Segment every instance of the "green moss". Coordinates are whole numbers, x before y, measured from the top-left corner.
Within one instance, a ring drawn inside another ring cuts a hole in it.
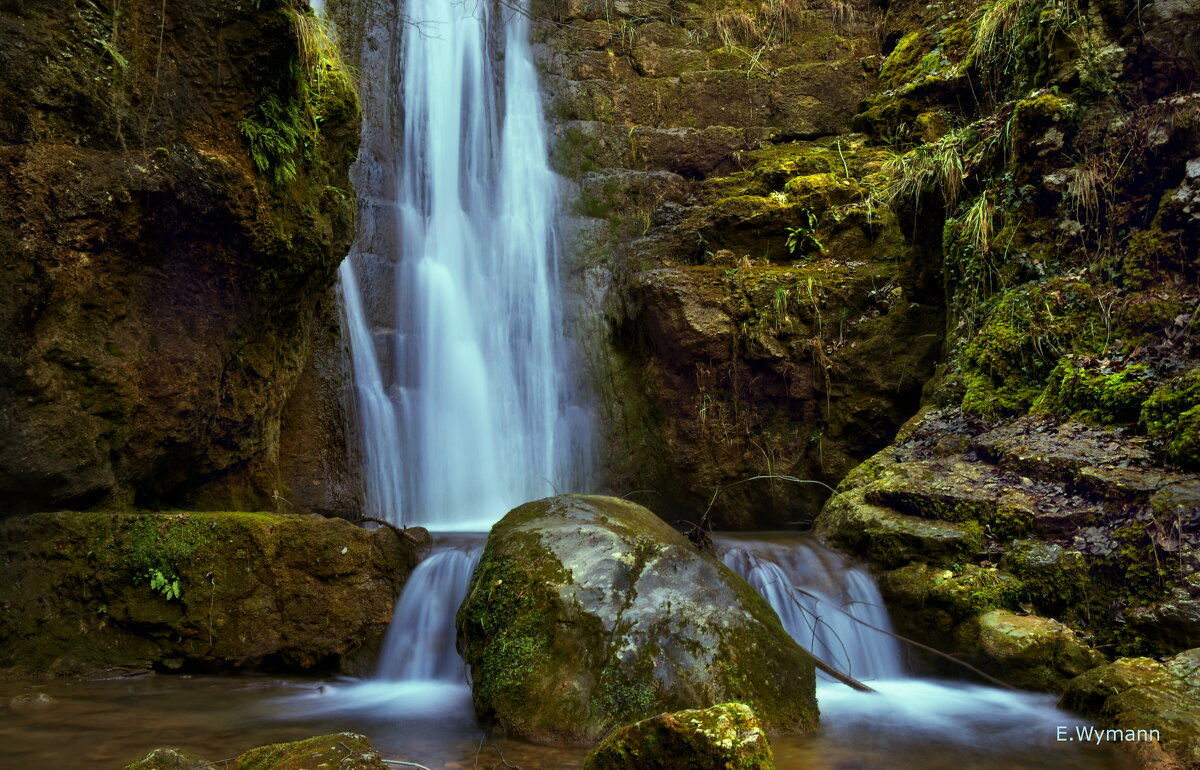
[[[1018,156],[1028,154],[1040,138],[1050,129],[1056,127],[1065,132],[1075,114],[1075,106],[1073,102],[1049,90],[1041,90],[1028,97],[1017,101],[1012,114],[1010,134],[1012,145]]]
[[[252,749],[238,757],[234,770],[306,770],[310,768],[338,767],[369,768],[384,767],[377,753],[364,736],[352,733],[342,733],[315,737],[290,743],[273,744]]]
[[[914,31],[905,35],[890,52],[879,74],[879,86],[884,89],[895,89],[917,78],[923,62],[930,52],[931,45],[924,32]]]
[[[1146,401],[1141,412],[1140,421],[1153,441],[1158,454],[1167,461],[1186,468],[1200,468],[1200,368],[1197,368],[1157,388]]]
[[[1022,580],[1024,588],[1022,599],[1032,602],[1039,612],[1076,621],[1085,615],[1086,609],[1082,605],[1087,602],[1090,594],[1097,594],[1097,589],[1090,589],[1091,580],[1083,554],[1077,551],[1068,551],[1057,545],[1035,540],[1022,540],[1014,543],[1001,565]],[[1068,617],[1062,617],[1067,610]]]
[[[1099,353],[1107,340],[1108,331],[1096,310],[1096,287],[1086,283],[1057,279],[1039,284],[1029,284],[1006,291],[987,304],[984,324],[963,351],[963,379],[966,389],[962,405],[965,411],[991,416],[1025,413],[1040,394],[1050,373],[1058,364],[1061,352],[1071,350],[1078,354]]]
[[[275,63],[273,70],[281,74],[262,96],[250,114],[238,122],[238,128],[247,142],[253,164],[258,172],[270,178],[275,185],[282,185],[295,179],[301,165],[318,160],[322,125],[327,121],[343,121],[361,114],[357,93],[348,68],[342,59],[328,23],[309,9],[302,12],[289,8],[280,10],[297,45],[288,52],[286,60]]]
[[[602,166],[600,159],[601,149],[597,138],[575,126],[569,125],[554,142],[551,152],[551,164],[555,171],[568,178],[577,181],[587,172],[599,170]]]
[[[1129,424],[1137,421],[1144,402],[1151,392],[1152,371],[1144,364],[1136,364],[1115,370],[1115,365],[1089,357],[1064,356],[1050,374],[1046,387],[1032,405],[1032,411],[1102,424]]]

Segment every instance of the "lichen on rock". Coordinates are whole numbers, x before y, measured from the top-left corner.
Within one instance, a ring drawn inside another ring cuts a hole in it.
[[[583,770],[624,770],[631,767],[674,769],[709,767],[731,770],[773,770],[775,766],[771,747],[753,711],[742,703],[727,703],[700,710],[688,710],[660,715],[618,728],[605,737],[588,755]]]

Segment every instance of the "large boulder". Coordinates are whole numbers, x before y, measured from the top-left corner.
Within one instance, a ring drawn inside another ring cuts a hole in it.
[[[361,660],[372,658],[391,618],[394,602],[417,559],[417,544],[389,529],[368,531],[340,519],[260,513],[137,513],[115,514],[60,512],[9,517],[0,521],[0,668],[19,666],[27,672],[70,673],[115,666],[153,666],[165,669],[239,669],[268,664],[286,669],[333,668],[361,672]]]
[[[769,743],[753,711],[742,703],[726,703],[702,710],[690,710],[653,717],[618,729],[609,734],[587,757],[583,770],[624,770],[631,767],[682,770],[690,768],[735,768],[739,770],[775,770],[774,757]]]
[[[513,510],[494,527],[457,619],[460,649],[471,669],[475,710],[482,721],[512,736],[555,743],[593,742],[616,726],[663,713],[737,700],[752,707],[769,731],[813,729],[817,723],[813,661],[784,630],[774,612],[753,589],[717,560],[698,551],[680,534],[641,506],[619,499],[593,496],[561,496],[528,503]]]

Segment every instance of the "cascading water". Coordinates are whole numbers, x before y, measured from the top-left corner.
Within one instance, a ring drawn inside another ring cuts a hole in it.
[[[838,554],[810,540],[781,544],[724,537],[727,548],[722,556],[724,563],[749,582],[773,606],[788,633],[814,655],[840,671],[860,680],[896,678],[905,675],[898,643],[892,638],[869,628],[855,619],[888,631],[892,630],[882,597],[872,578],[861,568],[851,564]]]
[[[836,746],[851,748],[857,766],[917,766],[896,760],[896,748],[904,746],[915,755],[921,755],[915,746],[937,747],[947,766],[990,765],[999,746],[1050,746],[1058,726],[1078,722],[1054,707],[1054,696],[1005,690],[957,681],[932,680],[909,675],[897,639],[856,622],[854,618],[890,632],[893,628],[878,588],[866,571],[807,536],[726,535],[717,539],[725,563],[757,589],[775,609],[787,631],[803,646],[836,669],[868,683],[876,693],[858,692],[820,673],[818,691],[823,735]],[[1041,766],[1022,756],[1021,766]]]
[[[376,675],[380,679],[395,681],[438,681],[466,683],[464,664],[456,648],[455,615],[467,592],[471,576],[482,552],[482,545],[468,541],[443,547],[420,563],[410,577],[398,602],[384,642]]]
[[[515,505],[564,489],[580,489],[588,474],[592,429],[589,411],[574,404],[569,346],[564,338],[556,227],[558,179],[548,166],[548,147],[526,15],[505,5],[447,0],[407,0],[399,49],[392,44],[398,30],[369,30],[363,56],[365,120],[362,157],[354,176],[361,200],[359,237],[340,274],[353,363],[368,512],[375,516],[441,531],[483,531]]]

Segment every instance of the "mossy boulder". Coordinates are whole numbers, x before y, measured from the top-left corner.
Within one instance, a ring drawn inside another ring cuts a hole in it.
[[[262,513],[57,513],[20,515],[0,521],[0,668],[18,666],[27,672],[71,673],[115,666],[152,666],[172,670],[228,670],[266,666],[295,670],[317,667],[357,671],[358,659],[370,657],[383,637],[395,600],[416,561],[416,544],[388,529],[368,531],[341,519]]]
[[[771,748],[756,716],[750,708],[740,703],[726,703],[702,710],[688,710],[656,716],[615,730],[603,739],[585,760],[584,770],[625,770],[632,767],[668,770],[686,770],[690,768],[726,768],[730,770],[773,770],[775,766]]]
[[[481,721],[512,736],[552,743],[583,743],[595,741],[614,727],[657,714],[730,701],[749,704],[769,731],[807,730],[817,726],[812,659],[788,636],[767,603],[747,584],[717,560],[696,550],[683,536],[641,506],[619,499],[593,496],[560,496],[529,503],[512,510],[494,527],[457,619],[460,649],[471,670],[475,710]]]
[[[1185,767],[1200,767],[1200,648],[1193,648],[1161,662],[1148,658],[1121,658],[1110,664],[1095,668],[1071,681],[1061,699],[1060,705],[1097,719],[1101,727],[1122,730],[1158,731],[1163,748]]]
[[[1017,685],[1039,690],[1062,691],[1070,679],[1103,663],[1105,657],[1081,641],[1071,629],[1052,619],[1029,615],[1020,615],[1004,610],[992,610],[979,616],[976,621],[978,651],[1004,675],[1005,679]]]
[[[269,745],[251,749],[238,757],[233,766],[234,770],[310,770],[314,768],[337,768],[341,770],[385,770],[389,767],[364,735],[348,732],[315,737],[294,742]]]

